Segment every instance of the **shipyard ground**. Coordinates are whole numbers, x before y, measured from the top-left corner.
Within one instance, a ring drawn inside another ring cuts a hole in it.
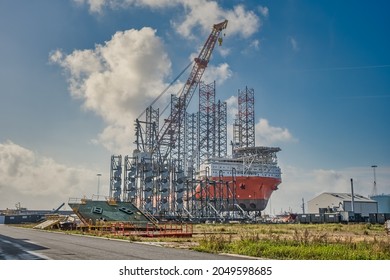
[[[108,235],[103,237],[103,240],[114,239],[120,239],[133,246],[124,251],[120,248],[118,250],[108,245],[104,248],[105,252],[102,256],[94,255],[95,259],[125,258],[138,259],[148,258],[148,251],[150,259],[170,258],[164,250],[174,250],[176,255],[172,255],[172,259],[196,259],[200,258],[211,259],[222,259],[227,256],[220,254],[239,254],[247,257],[271,259],[384,259],[390,260],[390,236],[383,225],[361,224],[195,224],[192,237],[172,238],[160,237],[118,236]],[[98,252],[97,245],[89,244],[86,249],[84,242],[82,253],[73,253],[72,241],[55,241],[64,244],[60,251],[65,253],[56,257],[60,259],[88,259],[92,256],[84,256],[85,252]],[[29,229],[28,232],[34,232],[35,238],[48,239],[43,236],[50,232]],[[67,234],[56,235],[68,238],[74,234],[82,238],[79,232],[66,232]],[[196,251],[209,252],[214,254],[202,255],[197,255]],[[92,231],[89,235],[97,235]],[[22,238],[23,234],[18,237]]]
[[[95,237],[77,234],[70,234],[63,232],[42,231],[30,228],[24,228],[6,225],[0,225],[0,259],[20,259],[29,260],[42,259],[65,260],[230,260],[245,259],[245,256],[233,256],[205,253],[189,250],[183,250],[172,248],[167,248],[160,246],[151,246],[151,244],[145,244],[138,242],[129,242],[129,240],[121,240],[104,237]]]

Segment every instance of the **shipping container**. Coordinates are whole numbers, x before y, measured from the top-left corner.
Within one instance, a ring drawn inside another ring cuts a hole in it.
[[[355,213],[354,216],[354,221],[357,223],[365,222],[365,220],[361,213]]]
[[[324,215],[324,219],[325,223],[339,223],[340,221],[340,214],[338,213],[325,213]]]
[[[384,224],[386,220],[385,218],[385,214],[383,213],[377,213],[377,223],[380,224]]]
[[[310,214],[310,222],[313,223],[324,223],[324,214]]]
[[[305,224],[311,223],[310,222],[310,214],[298,214],[298,218],[300,223]]]
[[[377,222],[377,213],[370,213],[369,216],[369,223],[374,224],[378,223]]]

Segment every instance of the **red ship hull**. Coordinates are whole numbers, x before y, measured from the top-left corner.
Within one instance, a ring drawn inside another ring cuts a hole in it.
[[[233,178],[231,177],[224,177],[224,181],[227,181],[231,183],[223,184],[218,183],[219,178],[210,177],[210,182],[216,182],[205,187],[198,185],[196,189],[196,199],[200,200],[204,199],[215,200],[228,200],[232,201],[236,199],[234,204],[238,204],[244,211],[263,211],[266,207],[269,199],[274,191],[278,189],[278,185],[281,183],[281,179],[269,177],[249,176],[237,176],[235,179],[235,183],[232,182]]]

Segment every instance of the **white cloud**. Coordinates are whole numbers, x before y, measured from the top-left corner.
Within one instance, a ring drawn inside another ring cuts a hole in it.
[[[313,179],[315,185],[312,189],[313,194],[310,199],[324,192],[350,192],[350,181],[345,171],[339,171],[331,169],[315,169],[310,172],[310,175]]]
[[[289,41],[291,45],[292,50],[296,52],[298,52],[300,49],[299,45],[296,39],[297,38],[291,37],[289,37]]]
[[[296,140],[287,128],[283,128],[271,126],[267,119],[261,118],[255,125],[255,138],[257,146],[268,146],[277,144],[283,142],[291,142]],[[237,96],[231,96],[225,101],[227,104],[227,113],[228,125],[232,125],[238,114],[238,100]],[[228,138],[231,139],[232,137],[232,133],[231,128],[228,132]]]
[[[228,118],[232,120],[235,118],[238,113],[238,100],[237,96],[234,95],[230,97],[225,101],[227,104],[227,108]]]
[[[217,85],[221,84],[232,76],[232,72],[227,63],[222,63],[217,66],[209,65],[203,76],[202,80],[212,82],[212,81],[216,81]]]
[[[227,133],[228,143],[230,143],[233,139],[233,132],[232,125],[238,113],[238,99],[236,95],[234,95],[225,100],[225,101],[227,105],[227,127],[228,125]],[[229,146],[228,148],[228,152],[230,152],[229,150]]]
[[[268,7],[263,6],[259,6],[259,11],[262,16],[266,18],[269,16],[269,11]]]
[[[261,118],[257,124],[255,126],[256,136],[255,134],[256,145],[265,146],[272,145],[276,143],[284,142],[288,142],[295,141],[294,137],[292,135],[287,128],[274,127],[270,125],[267,119],[265,119]]]
[[[73,97],[82,100],[83,107],[94,112],[103,118],[107,125],[106,129],[99,136],[100,143],[113,153],[130,153],[130,147],[134,139],[134,133],[133,122],[136,118],[166,86],[163,82],[170,73],[171,62],[165,52],[160,38],[155,35],[155,31],[150,28],[143,28],[139,30],[129,30],[122,32],[118,32],[108,41],[103,44],[97,44],[94,49],[84,50],[76,50],[72,53],[67,55],[58,50],[51,54],[50,60],[59,65],[67,72],[70,92]]]
[[[103,8],[109,1],[107,0],[72,0],[79,5],[86,4],[90,7],[89,8],[90,12],[95,13],[101,13]]]
[[[233,11],[226,11],[226,17],[229,21],[228,34],[238,34],[244,38],[248,38],[260,29],[262,23],[257,15],[252,11],[246,11],[244,7],[239,5],[240,6],[235,6]]]
[[[227,30],[222,32],[228,36],[232,36],[236,35],[247,38],[257,32],[261,26],[261,20],[255,12],[246,10],[243,5],[237,5],[231,10],[226,10],[220,7],[216,1],[199,0],[197,1],[177,1],[182,4],[187,12],[183,21],[174,21],[172,26],[176,27],[176,31],[184,37],[191,38],[195,27],[201,27],[204,33],[209,33],[212,25],[216,23],[221,22],[225,19],[229,20]]]
[[[253,49],[258,50],[260,46],[260,41],[256,39],[257,40],[253,40],[250,44],[249,46],[252,48],[255,48]]]
[[[68,202],[69,197],[80,197],[84,195],[91,197],[93,193],[97,193],[96,182],[96,171],[78,167],[70,167],[56,162],[50,158],[44,157],[30,150],[9,141],[0,144],[0,205],[2,209],[9,208],[14,208],[15,203],[21,202],[21,205],[33,209],[51,209],[57,207],[63,202]]]
[[[193,38],[193,28],[200,27],[204,33],[210,31],[212,25],[227,19],[229,20],[227,36],[238,35],[246,38],[258,31],[261,26],[261,20],[255,12],[245,10],[244,5],[237,5],[231,10],[226,10],[220,7],[217,1],[201,0],[192,1],[184,0],[73,0],[79,4],[87,4],[92,13],[101,13],[104,7],[117,8],[143,7],[157,9],[163,9],[175,7],[182,7],[184,16],[176,20],[170,21],[178,33],[187,38]],[[264,7],[260,7],[259,11],[263,16],[268,13],[268,8]]]
[[[227,48],[222,47],[218,48],[218,51],[222,57],[227,57],[231,52],[232,51],[228,48]]]

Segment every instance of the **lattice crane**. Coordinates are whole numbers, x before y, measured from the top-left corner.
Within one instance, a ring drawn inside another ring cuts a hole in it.
[[[217,41],[218,41],[220,46],[222,43],[222,38],[221,34],[222,30],[226,29],[228,21],[226,20],[218,24],[214,24],[211,32],[198,57],[194,59],[194,64],[191,72],[184,86],[179,95],[178,100],[175,106],[171,111],[171,113],[168,118],[164,120],[164,123],[158,133],[157,140],[154,151],[158,153],[160,162],[164,162],[167,158],[169,154],[176,142],[177,138],[180,134],[180,129],[185,129],[181,127],[184,119],[186,110],[191,100],[196,88],[199,83],[204,72],[209,62],[213,50]]]

